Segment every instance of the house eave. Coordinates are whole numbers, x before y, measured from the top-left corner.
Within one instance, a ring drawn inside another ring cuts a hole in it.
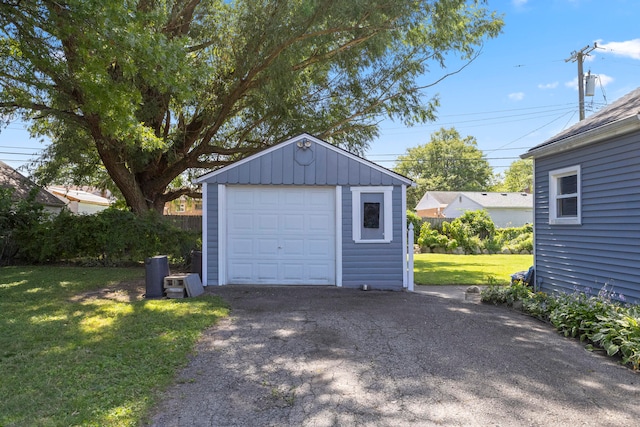
[[[640,115],[634,115],[624,119],[565,138],[537,148],[533,148],[520,156],[522,159],[543,157],[564,152],[588,145],[606,140],[640,130]]]

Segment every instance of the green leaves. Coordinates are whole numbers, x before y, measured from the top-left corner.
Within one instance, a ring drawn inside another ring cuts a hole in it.
[[[363,153],[370,141],[378,135],[380,117],[390,117],[409,125],[433,120],[439,99],[425,95],[430,63],[443,66],[445,57],[473,58],[487,38],[496,37],[504,22],[486,9],[483,1],[447,0],[352,0],[226,1],[222,0],[114,2],[95,0],[68,0],[63,3],[35,0],[14,7],[0,2],[0,79],[0,115],[19,113],[24,119],[41,118],[31,131],[36,135],[50,137],[54,146],[48,159],[61,164],[91,155],[89,164],[97,168],[100,161],[135,212],[160,208],[176,194],[166,190],[170,182],[189,168],[214,168],[305,131],[356,153]],[[459,183],[485,179],[482,170],[456,176]],[[64,172],[80,173],[86,168],[69,165]],[[72,137],[83,133],[84,149]]]
[[[550,321],[557,330],[565,336],[577,338],[588,343],[586,347],[590,352],[596,346],[606,351],[609,356],[620,356],[623,363],[635,370],[640,369],[640,307],[636,305],[623,305],[610,298],[616,294],[605,286],[596,297],[577,291],[572,294],[557,294],[552,296],[542,293],[534,293],[522,289],[522,285],[516,283],[507,287],[491,286],[481,294],[483,301],[501,304],[516,300],[522,300],[524,311],[541,319]]]
[[[487,189],[493,174],[492,168],[481,150],[477,149],[477,142],[473,136],[462,137],[455,128],[442,129],[432,134],[430,142],[407,150],[405,155],[399,156],[394,171],[418,181],[418,186],[408,192],[408,206],[416,206],[419,199],[427,191],[481,191]]]

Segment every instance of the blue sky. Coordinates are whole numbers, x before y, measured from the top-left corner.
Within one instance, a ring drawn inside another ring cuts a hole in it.
[[[411,128],[389,121],[384,122],[380,138],[372,143],[367,158],[387,167],[393,167],[395,158],[409,148],[428,142],[432,133],[443,127],[455,127],[462,136],[474,136],[496,172],[500,172],[525,151],[579,121],[577,74],[577,62],[565,62],[573,53],[595,42],[602,48],[594,50],[584,61],[584,72],[598,75],[594,97],[585,97],[585,117],[640,86],[640,2],[636,0],[493,0],[489,0],[489,7],[504,15],[505,25],[501,35],[486,42],[480,56],[464,70],[433,87],[427,94],[439,93],[441,102],[436,122]],[[433,68],[424,81],[432,81],[443,74],[443,70]],[[451,71],[460,63],[451,61]]]
[[[462,136],[474,136],[496,172],[502,171],[522,153],[578,121],[577,63],[565,61],[572,53],[597,42],[600,48],[593,51],[584,63],[584,70],[598,76],[594,97],[585,97],[587,116],[640,86],[640,1],[634,0],[489,0],[489,7],[504,15],[505,26],[501,35],[486,42],[480,56],[465,69],[426,91],[426,95],[439,94],[441,102],[435,123],[408,128],[397,122],[384,121],[380,137],[372,143],[366,157],[386,167],[393,167],[397,156],[405,153],[407,149],[428,142],[431,134],[441,128],[455,127]],[[17,168],[44,147],[39,141],[30,139],[22,124],[14,123],[0,132],[0,159]],[[453,57],[446,71],[435,66],[424,78],[424,84],[434,81],[447,72],[456,70],[462,64]]]

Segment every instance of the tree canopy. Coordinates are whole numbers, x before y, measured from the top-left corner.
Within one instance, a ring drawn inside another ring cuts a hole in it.
[[[356,153],[361,153],[378,134],[378,121],[385,116],[409,125],[433,120],[438,98],[425,90],[456,70],[446,70],[445,58],[453,56],[470,62],[479,52],[485,39],[498,36],[503,20],[487,9],[485,0],[262,0],[121,0],[0,0],[0,115],[5,121],[20,118],[31,123],[33,136],[47,136],[51,141],[40,176],[51,181],[65,175],[74,180],[101,175],[115,184],[133,211],[161,210],[164,203],[194,191],[177,180],[185,171],[218,168],[304,131]],[[444,69],[428,83],[421,80],[433,66]]]
[[[398,157],[395,171],[416,181],[417,187],[407,192],[407,206],[414,208],[426,191],[480,191],[487,190],[493,176],[492,168],[481,150],[477,148],[477,140],[471,136],[461,137],[456,128],[442,129],[433,133],[429,142],[407,150],[405,154]]]
[[[533,159],[520,159],[511,163],[509,167],[504,173],[504,178],[500,183],[496,185],[495,191],[513,192],[532,191],[533,189]]]

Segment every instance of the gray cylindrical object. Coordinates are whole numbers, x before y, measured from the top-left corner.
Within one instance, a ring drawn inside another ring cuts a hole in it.
[[[202,279],[202,251],[194,250],[191,253],[191,265],[190,272],[193,273],[198,273],[200,277],[201,281]]]
[[[154,256],[145,260],[146,284],[146,289],[145,298],[156,298],[164,296],[164,278],[169,275],[169,270],[168,259],[166,255],[161,256]]]

